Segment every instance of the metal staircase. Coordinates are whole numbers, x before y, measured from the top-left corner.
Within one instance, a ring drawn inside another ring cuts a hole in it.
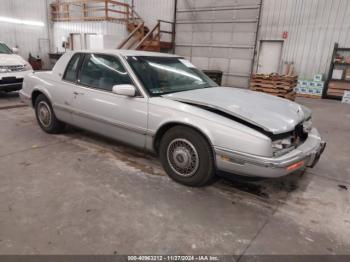
[[[162,20],[158,20],[156,25],[151,29],[147,26],[145,24],[144,20],[129,6],[130,13],[129,18],[127,22],[127,28],[130,33],[126,39],[122,41],[118,47],[118,49],[127,49],[148,51],[161,52],[169,52],[173,51],[174,47],[175,37],[175,24],[172,22]]]
[[[129,4],[112,0],[64,0],[66,1],[57,0],[50,5],[51,9],[51,22],[66,22],[89,21],[107,21],[126,24],[128,31],[130,34],[119,44],[118,49],[127,49],[162,52],[170,52],[174,50],[175,34],[175,26],[173,22],[158,20],[157,24],[151,29],[146,25],[144,20],[140,16]]]

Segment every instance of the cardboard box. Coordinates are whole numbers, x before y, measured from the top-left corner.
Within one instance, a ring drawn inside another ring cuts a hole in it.
[[[322,88],[323,90],[325,82],[323,81],[318,81],[320,82],[315,82],[315,86],[318,88]]]
[[[332,75],[332,79],[339,80],[341,80],[343,76],[344,70],[336,69],[334,69]]]
[[[350,98],[346,98],[346,97],[342,99],[342,103],[346,104],[350,104]]]
[[[299,86],[302,88],[306,88],[309,87],[309,81],[304,80],[300,80],[299,82]]]
[[[323,80],[323,75],[321,74],[316,74],[315,76],[314,74],[314,79],[313,80],[317,82],[319,82]]]
[[[323,88],[314,88],[314,94],[317,95],[321,96],[323,92]]]
[[[316,87],[316,83],[318,82],[310,81],[309,83],[309,87],[314,88],[312,87]]]
[[[299,82],[298,80],[298,85],[296,89],[296,92],[300,94],[313,95],[318,96],[322,96],[324,87],[324,81],[314,81],[300,80]]]

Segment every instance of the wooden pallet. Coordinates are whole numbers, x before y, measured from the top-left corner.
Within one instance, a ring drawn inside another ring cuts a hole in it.
[[[281,94],[285,94],[290,92],[294,90],[293,89],[289,90],[284,89],[272,88],[255,87],[254,86],[250,88],[252,89],[250,90],[264,92],[268,93]]]
[[[297,97],[301,97],[315,99],[322,99],[322,96],[315,95],[309,94],[301,94],[300,93],[296,94]]]
[[[297,85],[298,76],[282,76],[274,74],[269,75],[257,74],[252,75],[250,84],[251,90],[255,91],[262,92],[281,97],[294,101],[296,96],[294,90]]]
[[[260,79],[252,78],[252,82],[259,84],[264,84],[277,85],[286,86],[295,85],[297,84],[297,80],[290,81],[288,80],[285,81],[281,80],[276,80]]]
[[[288,82],[292,81],[296,81],[298,80],[298,76],[292,76],[282,75],[272,74],[268,75],[262,74],[253,74],[252,77],[252,79],[268,80],[277,81]]]
[[[289,85],[291,86],[283,85],[279,85],[261,84],[257,84],[253,82],[249,84],[251,88],[262,89],[273,89],[278,90],[282,92],[287,92],[292,90],[297,86],[295,85]]]

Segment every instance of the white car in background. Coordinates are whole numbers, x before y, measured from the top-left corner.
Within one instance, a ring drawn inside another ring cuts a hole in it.
[[[0,91],[9,92],[20,90],[22,86],[24,76],[33,71],[31,65],[20,56],[16,54],[4,43],[0,42]]]

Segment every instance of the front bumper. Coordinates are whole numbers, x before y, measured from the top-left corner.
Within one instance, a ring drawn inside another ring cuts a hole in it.
[[[21,89],[22,87],[23,82],[23,78],[17,78],[13,77],[15,78],[6,78],[0,79],[0,91],[8,92],[17,91]]]
[[[0,73],[0,91],[10,92],[15,91],[22,89],[23,80],[26,75],[31,72],[32,72],[30,69],[29,71],[25,71],[6,73]]]
[[[280,157],[263,157],[225,149],[223,148],[215,147],[217,169],[223,171],[235,174],[247,176],[262,177],[272,178],[273,177],[281,177],[305,168],[308,167],[314,167],[319,160],[327,144],[321,139],[317,129],[313,128],[309,134],[308,138],[304,143],[294,150]]]

